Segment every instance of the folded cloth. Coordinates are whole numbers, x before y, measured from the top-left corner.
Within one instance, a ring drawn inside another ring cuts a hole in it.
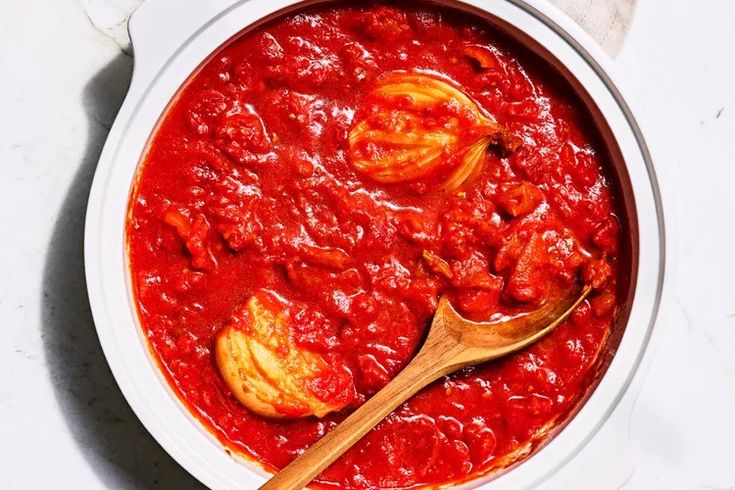
[[[615,57],[621,49],[635,12],[636,0],[553,0],[553,2],[585,29],[603,48],[610,56]]]
[[[553,0],[551,1],[569,15],[597,40],[604,49],[613,57],[620,51],[635,11],[636,0]],[[91,22],[100,32],[114,40],[124,51],[129,52],[130,42],[127,35],[126,24],[127,16],[144,0],[81,0],[82,6]]]

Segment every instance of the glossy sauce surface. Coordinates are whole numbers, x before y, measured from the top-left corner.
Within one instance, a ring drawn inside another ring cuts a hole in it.
[[[479,20],[448,10],[404,4],[339,4],[290,14],[244,34],[215,55],[185,86],[167,112],[152,141],[131,200],[128,230],[132,276],[142,324],[164,372],[189,409],[227,445],[275,469],[284,466],[399,372],[420,346],[440,294],[449,293],[457,309],[475,319],[526,311],[542,305],[551,288],[565,287],[582,277],[597,289],[560,328],[537,344],[511,357],[447,376],[404,404],[321,476],[321,483],[346,488],[401,488],[452,481],[508,465],[525,456],[571,411],[595,377],[618,308],[621,232],[604,154],[582,105],[543,63],[519,49]],[[519,147],[508,153],[489,147],[481,174],[455,192],[437,191],[433,177],[398,183],[379,182],[353,167],[347,141],[351,127],[373,107],[363,101],[387,73],[429,73],[463,89],[484,110],[518,138]],[[327,360],[322,383],[309,389],[324,404],[348,407],[338,413],[290,420],[259,417],[239,403],[219,375],[213,353],[216,334],[226,325],[248,322],[247,301],[254,296],[289,312],[290,342]]]

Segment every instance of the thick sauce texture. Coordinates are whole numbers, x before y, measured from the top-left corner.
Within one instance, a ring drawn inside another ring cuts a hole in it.
[[[505,359],[458,372],[435,383],[404,404],[318,478],[321,485],[344,488],[403,488],[461,480],[508,466],[529,454],[572,411],[595,378],[619,307],[616,293],[622,281],[621,228],[606,159],[584,108],[548,66],[506,40],[477,18],[436,7],[407,4],[345,4],[301,11],[281,17],[240,36],[211,58],[177,95],[155,133],[130,201],[128,238],[132,277],[142,325],[167,379],[194,414],[229,447],[275,469],[286,465],[395,376],[411,359],[423,340],[440,295],[449,294],[456,308],[472,318],[485,319],[531,310],[542,305],[552,290],[583,280],[595,283],[595,291],[563,325],[537,344]],[[362,112],[377,110],[362,101],[387,73],[429,73],[459,87],[518,139],[512,153],[489,146],[479,175],[452,193],[436,189],[430,179],[383,183],[355,170],[350,157],[348,134]],[[347,406],[323,417],[273,419],[254,415],[235,398],[218,371],[213,352],[216,335],[225,325],[247,321],[243,306],[253,297],[289,312],[289,342],[328,361],[322,381],[310,387],[313,397],[327,406]]]

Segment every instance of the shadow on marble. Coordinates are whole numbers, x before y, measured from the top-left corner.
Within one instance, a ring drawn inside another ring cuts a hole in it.
[[[148,433],[136,417],[122,395],[104,358],[92,320],[86,289],[83,258],[84,219],[88,195],[97,162],[110,127],[121,104],[131,79],[132,59],[120,53],[85,86],[82,102],[87,113],[89,128],[87,147],[56,220],[44,267],[42,309],[43,334],[46,362],[58,402],[70,431],[79,447],[105,487],[120,489],[146,489],[161,488],[192,489],[204,488],[171,458]]]

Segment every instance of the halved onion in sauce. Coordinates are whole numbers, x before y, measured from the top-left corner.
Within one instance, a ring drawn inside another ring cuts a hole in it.
[[[331,412],[339,411],[352,401],[355,393],[352,377],[345,365],[337,361],[328,354],[310,351],[296,344],[291,330],[296,308],[270,292],[260,291],[251,297],[243,307],[218,334],[215,347],[217,366],[223,378],[237,399],[248,408],[259,415],[276,418],[293,418],[311,416],[322,417]]]
[[[364,100],[362,114],[350,132],[348,139],[351,161],[358,171],[381,183],[396,183],[434,177],[437,187],[449,192],[476,178],[482,172],[486,151],[490,145],[498,145],[506,152],[513,151],[520,142],[491,116],[483,112],[478,105],[461,90],[434,76],[417,73],[395,73],[386,77]]]

